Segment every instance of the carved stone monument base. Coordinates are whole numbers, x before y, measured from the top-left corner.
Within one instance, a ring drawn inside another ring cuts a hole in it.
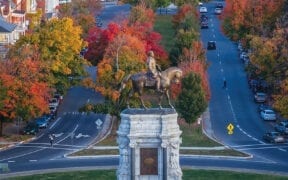
[[[180,135],[182,133],[177,122],[177,112],[173,109],[165,109],[126,109],[121,114],[121,122],[117,133],[118,135],[117,142],[119,146],[120,158],[119,166],[117,170],[117,180],[180,180],[182,177],[182,171],[179,162],[179,148],[181,141]]]

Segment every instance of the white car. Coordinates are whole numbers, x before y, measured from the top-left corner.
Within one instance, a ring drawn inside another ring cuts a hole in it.
[[[266,109],[262,111],[261,111],[260,115],[263,120],[274,121],[277,119],[276,113],[272,110],[270,109]]]
[[[59,100],[57,98],[53,98],[49,100],[49,106],[53,106],[57,108],[59,104]]]
[[[222,9],[220,8],[215,8],[214,12],[216,15],[220,15],[222,13]]]
[[[207,13],[208,12],[206,7],[202,7],[204,6],[200,7],[200,8],[199,12],[202,13]]]

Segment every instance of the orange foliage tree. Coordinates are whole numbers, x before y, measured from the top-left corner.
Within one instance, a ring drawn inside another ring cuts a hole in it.
[[[49,95],[51,91],[47,83],[43,81],[42,69],[39,60],[33,60],[29,58],[25,59],[18,59],[15,58],[0,62],[0,79],[1,85],[4,90],[5,94],[1,99],[0,114],[1,117],[7,119],[12,120],[16,118],[20,118],[26,121],[33,117],[38,116],[48,111],[48,101]],[[2,118],[1,124],[3,120]]]

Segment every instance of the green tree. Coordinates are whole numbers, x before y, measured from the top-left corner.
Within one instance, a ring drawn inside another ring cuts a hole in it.
[[[201,85],[201,80],[200,76],[192,72],[182,79],[182,90],[178,97],[178,98],[176,102],[176,108],[178,113],[179,111],[180,115],[180,116],[184,118],[186,122],[190,124],[196,121],[199,116],[204,112],[207,107],[207,102],[205,99],[205,95]]]

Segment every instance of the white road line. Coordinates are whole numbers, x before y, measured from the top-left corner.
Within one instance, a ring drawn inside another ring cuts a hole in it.
[[[282,149],[276,146],[267,146],[265,147],[258,147],[244,148],[236,149],[241,151],[242,149],[243,151],[247,150],[251,150],[264,149],[280,149],[278,150]],[[282,147],[287,148],[288,146],[284,147],[286,146],[282,146]]]
[[[60,122],[58,121],[62,118],[60,117],[58,118],[57,119],[52,125],[51,125],[49,129],[51,129],[55,126],[57,122]]]
[[[59,141],[54,144],[56,144],[60,143],[67,139],[69,137],[71,137],[71,133],[73,133],[76,131],[79,126],[78,124],[77,124],[73,131],[70,133],[68,133],[68,135],[61,140],[59,140]]]
[[[8,161],[8,163],[14,163],[16,161],[10,161],[12,160]]]
[[[238,148],[244,147],[257,146],[271,146],[271,144],[267,144],[262,142],[263,143],[257,144],[252,144],[240,145],[230,146],[231,147],[236,148],[240,147]],[[288,145],[288,143],[287,143],[283,145]]]
[[[2,161],[6,161],[7,160],[21,157],[31,154],[38,152],[42,150],[46,149],[48,148],[43,148],[33,151],[23,154],[17,156],[11,157],[5,159],[1,159],[0,162]]]
[[[287,152],[287,150],[280,148],[278,148],[280,151]]]
[[[37,160],[29,160],[29,162],[37,162]]]

